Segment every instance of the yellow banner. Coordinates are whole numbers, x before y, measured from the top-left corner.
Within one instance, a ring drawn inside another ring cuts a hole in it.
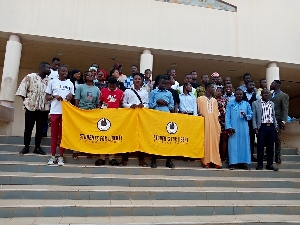
[[[139,147],[141,151],[158,155],[169,156],[182,156],[194,158],[204,158],[204,119],[203,117],[180,114],[163,112],[155,110],[143,109],[139,113],[138,127],[139,139]]]
[[[63,111],[62,126],[62,137],[61,146],[65,148],[93,154],[109,154],[122,153],[136,151],[138,147],[137,118],[137,111],[129,109],[105,109],[83,110],[76,107],[67,102],[63,101],[62,104]]]
[[[84,110],[75,107],[65,101],[62,103],[63,111],[63,129],[61,146],[65,148],[93,154],[111,154],[140,151],[151,154],[166,156],[182,156],[194,158],[204,158],[204,118],[196,116],[168,113],[147,109],[106,109]]]

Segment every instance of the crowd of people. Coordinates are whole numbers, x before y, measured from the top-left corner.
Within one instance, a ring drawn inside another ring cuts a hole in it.
[[[169,69],[166,74],[158,75],[152,81],[152,71],[148,69],[140,73],[137,65],[131,65],[131,75],[126,76],[122,71],[122,64],[115,63],[109,73],[99,68],[99,64],[93,63],[87,71],[83,73],[77,69],[68,72],[68,68],[60,63],[60,58],[53,58],[52,63],[42,62],[39,67],[39,72],[28,74],[22,81],[15,95],[22,96],[25,113],[24,146],[20,154],[29,154],[29,147],[33,128],[36,123],[35,148],[33,152],[37,154],[46,154],[40,147],[42,137],[46,136],[48,127],[48,115],[50,111],[51,131],[51,157],[48,161],[48,165],[64,165],[64,149],[59,147],[60,156],[56,159],[56,148],[62,137],[62,100],[68,100],[75,106],[81,109],[89,110],[98,108],[102,109],[109,108],[146,108],[171,113],[178,113],[204,117],[205,126],[204,131],[204,156],[201,160],[204,168],[222,168],[222,161],[228,161],[230,170],[237,168],[248,170],[251,162],[257,162],[257,170],[263,170],[263,160],[267,161],[265,169],[279,171],[273,164],[275,143],[275,162],[281,164],[281,142],[280,137],[281,129],[285,129],[288,113],[289,96],[280,90],[281,81],[277,80],[272,81],[271,87],[267,87],[266,79],[261,79],[257,90],[249,72],[243,75],[244,84],[236,88],[233,87],[230,77],[224,77],[224,81],[216,71],[210,75],[205,74],[201,75],[201,82],[197,83],[198,75],[195,70],[185,75],[182,87],[176,79],[176,69]],[[129,153],[122,154],[122,162],[117,162],[114,155],[100,155],[94,164],[98,166],[104,165],[107,157],[111,166],[127,166]],[[148,165],[144,160],[144,152],[139,152],[139,166],[147,167]],[[166,167],[176,168],[171,158],[167,156]],[[156,162],[157,156],[153,154],[150,167],[157,168]],[[255,140],[257,140],[257,158],[254,157]],[[78,152],[74,151],[73,157],[77,158]],[[189,157],[182,160],[194,160]]]

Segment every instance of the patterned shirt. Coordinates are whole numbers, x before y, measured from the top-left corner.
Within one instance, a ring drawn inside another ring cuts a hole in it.
[[[196,97],[199,97],[204,95],[205,93],[206,92],[204,87],[200,86],[196,89]]]
[[[16,93],[17,96],[21,96],[25,98],[23,102],[25,108],[30,111],[40,110],[43,111],[49,111],[50,102],[47,101],[45,97],[46,96],[46,92],[45,91],[49,81],[49,79],[47,75],[43,80],[37,73],[32,73],[25,76],[25,77],[22,81]]]
[[[265,123],[271,123],[275,122],[273,121],[272,112],[272,106],[270,102],[271,101],[268,101],[266,102],[261,99],[262,111],[262,121],[260,122]]]
[[[124,87],[127,89],[133,88],[133,76],[130,76],[126,78],[124,82]],[[145,81],[145,79],[143,83],[145,85],[146,84]]]
[[[226,108],[228,101],[228,99],[223,97],[219,97],[221,98],[216,98],[218,105],[218,109],[220,114],[219,115],[219,121],[221,128],[222,133],[226,133],[225,126],[225,120]]]

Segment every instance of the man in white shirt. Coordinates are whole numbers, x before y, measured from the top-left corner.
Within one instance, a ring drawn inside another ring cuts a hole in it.
[[[170,87],[175,90],[179,90],[179,83],[175,80],[176,76],[176,72],[175,69],[170,69],[167,71],[167,75],[172,76],[174,78],[175,82],[175,84]]]
[[[133,88],[125,90],[123,100],[123,107],[126,108],[133,108],[131,109],[140,108],[148,108],[149,96],[148,92],[141,87],[141,85],[143,81],[143,77],[141,73],[137,73],[133,75]],[[146,167],[148,166],[148,164],[144,162],[144,153],[140,151],[139,156],[139,166]],[[122,162],[119,164],[124,166],[127,165],[127,164],[129,153],[125,153],[122,157]]]
[[[60,59],[56,57],[55,56],[52,60],[52,64],[50,69],[51,71],[51,72],[48,77],[49,77],[50,80],[55,79],[57,79],[59,77],[58,72],[58,68],[60,65]]]
[[[192,85],[192,75],[190,74],[186,74],[184,80],[185,83],[191,83]],[[182,86],[180,86],[179,89],[178,88],[180,94],[184,93],[184,87]],[[192,87],[191,92],[196,98],[196,89]]]
[[[142,77],[140,73],[136,73],[138,74],[133,75],[134,83],[134,87],[130,89],[126,89],[124,93],[123,103],[123,107],[126,108],[148,108],[149,96],[148,92],[142,88],[141,89]]]
[[[62,136],[62,101],[64,100],[71,101],[74,95],[74,86],[71,81],[66,79],[68,75],[68,69],[64,66],[60,66],[58,69],[59,77],[58,79],[54,79],[50,81],[46,89],[46,100],[51,101],[50,115],[51,123],[51,151],[52,157],[48,161],[48,165],[53,165],[56,161],[55,157],[56,153],[57,141],[60,143]],[[60,156],[58,159],[58,165],[64,165],[63,156],[64,152],[64,148],[60,147]]]
[[[263,89],[261,93],[263,98],[257,100],[253,102],[252,106],[253,114],[252,123],[254,131],[257,135],[257,156],[258,164],[256,168],[258,170],[263,170],[263,163],[264,147],[266,146],[267,159],[267,163],[266,168],[268,170],[278,171],[279,169],[273,166],[274,149],[274,145],[276,133],[276,130],[278,133],[278,127],[275,115],[274,103],[268,99],[270,94],[267,89]]]
[[[183,93],[180,93],[179,96],[180,100],[179,107],[179,112],[184,114],[193,115],[197,115],[197,107],[196,98],[194,94],[192,94],[192,87],[191,83],[185,83],[183,86]]]

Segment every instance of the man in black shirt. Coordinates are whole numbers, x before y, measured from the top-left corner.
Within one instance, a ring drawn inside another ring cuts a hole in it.
[[[196,88],[200,86],[201,85],[196,82],[197,78],[197,72],[195,71],[193,71],[190,73],[192,77],[192,82],[191,83],[192,87],[196,89]]]
[[[178,106],[180,102],[179,95],[178,91],[175,90],[170,87],[175,84],[175,81],[173,76],[167,75],[167,78],[169,82],[167,83],[166,88],[167,90],[171,92],[173,97],[174,103],[174,113],[177,113],[178,111]]]
[[[252,108],[252,103],[260,98],[256,93],[254,90],[255,88],[255,82],[250,80],[245,83],[246,87],[246,89],[243,93],[243,99],[241,100],[247,101],[250,105]],[[251,157],[251,161],[253,162],[257,162],[257,159],[253,156],[254,152],[254,151],[255,134],[253,128],[252,120],[248,120],[249,129],[250,141]]]

